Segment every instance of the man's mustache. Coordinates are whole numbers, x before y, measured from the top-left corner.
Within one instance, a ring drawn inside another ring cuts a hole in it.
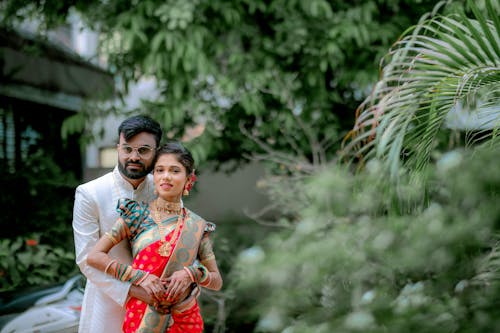
[[[139,165],[143,167],[145,167],[144,163],[143,163],[139,161],[137,162],[127,162],[125,163],[125,167],[129,167],[127,166],[132,165],[136,166]]]

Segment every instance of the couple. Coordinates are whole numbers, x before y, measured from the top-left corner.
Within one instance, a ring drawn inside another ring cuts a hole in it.
[[[203,332],[203,322],[197,302],[200,287],[216,290],[220,290],[222,282],[213,251],[210,235],[215,229],[215,225],[204,220],[184,206],[181,197],[188,194],[195,180],[193,158],[190,152],[178,142],[170,142],[160,146],[162,131],[158,123],[147,116],[134,116],[123,121],[118,129],[118,164],[112,172],[76,188],[73,223],[75,241],[76,261],[87,280],[79,329],[79,333],[152,332]]]

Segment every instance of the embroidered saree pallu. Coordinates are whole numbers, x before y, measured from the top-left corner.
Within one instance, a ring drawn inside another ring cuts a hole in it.
[[[172,217],[160,222],[170,230],[164,240],[158,238],[158,228],[154,221],[147,204],[140,204],[124,198],[124,202],[118,206],[129,232],[121,230],[126,233],[131,242],[134,258],[132,268],[140,269],[163,278],[167,278],[175,272],[193,264],[197,256],[200,242],[204,232],[206,223],[203,219],[185,208],[182,211],[182,218]],[[199,293],[199,287],[195,285],[180,298],[180,300],[171,306],[169,314],[160,314],[151,306],[135,298],[130,298],[126,305],[126,313],[123,325],[123,331],[127,333],[175,333],[179,332],[190,333],[198,333],[203,331],[203,323],[197,301],[197,297]],[[167,243],[172,245],[172,250],[165,252],[162,247]]]

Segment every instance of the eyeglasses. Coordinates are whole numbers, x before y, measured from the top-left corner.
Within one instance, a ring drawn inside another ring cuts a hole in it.
[[[135,150],[139,156],[140,157],[146,159],[151,157],[154,149],[152,147],[148,146],[144,146],[134,147],[124,144],[123,143],[120,147],[121,151],[124,155],[128,156],[132,155]]]

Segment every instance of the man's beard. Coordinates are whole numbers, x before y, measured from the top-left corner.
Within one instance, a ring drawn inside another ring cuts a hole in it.
[[[147,169],[143,162],[136,162],[133,164],[139,164],[143,167],[141,168],[143,169],[135,171],[131,171],[127,169],[127,164],[128,166],[129,162],[125,162],[125,165],[119,162],[118,165],[119,171],[126,177],[130,179],[139,179],[143,178],[149,174],[152,170],[152,166],[148,167]]]

